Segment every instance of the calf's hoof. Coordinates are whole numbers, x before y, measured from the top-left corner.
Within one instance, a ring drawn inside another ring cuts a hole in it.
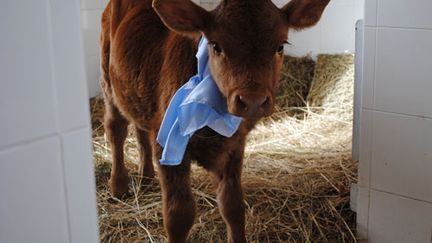
[[[129,186],[129,179],[127,175],[126,176],[112,177],[111,176],[110,183],[110,188],[112,196],[119,199],[123,199],[128,197],[129,195],[130,197]]]

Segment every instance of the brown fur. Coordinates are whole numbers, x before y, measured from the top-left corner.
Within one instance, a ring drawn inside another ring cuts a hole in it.
[[[200,35],[204,34],[210,42],[210,68],[218,87],[226,98],[229,111],[244,118],[237,132],[230,138],[222,137],[207,127],[197,131],[190,141],[182,163],[178,166],[159,166],[163,203],[164,224],[170,242],[185,242],[195,217],[195,204],[190,186],[190,162],[194,160],[209,171],[215,184],[220,211],[226,223],[229,242],[245,242],[245,223],[241,175],[243,155],[246,137],[259,118],[272,113],[276,83],[279,77],[283,56],[278,47],[286,40],[289,27],[297,29],[311,26],[317,22],[329,0],[293,0],[282,9],[276,8],[270,0],[225,0],[215,10],[208,12],[188,0],[154,0],[153,7],[151,0],[111,0],[102,16],[101,53],[102,84],[106,106],[105,127],[108,139],[112,147],[113,161],[110,184],[112,194],[119,198],[128,194],[128,174],[123,161],[123,146],[129,122],[135,126],[140,150],[140,161],[139,172],[143,177],[154,178],[152,158],[160,159],[162,148],[154,141],[169,102],[177,89],[197,72],[195,55]]]

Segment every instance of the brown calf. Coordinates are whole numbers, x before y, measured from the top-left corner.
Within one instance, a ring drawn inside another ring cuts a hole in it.
[[[140,150],[140,160],[139,173],[144,177],[154,178],[153,157],[160,160],[162,148],[154,142],[165,111],[173,94],[198,71],[195,56],[200,36],[204,35],[209,41],[210,68],[218,87],[226,99],[229,112],[244,118],[239,129],[231,138],[224,137],[207,128],[200,129],[190,140],[182,163],[178,167],[159,166],[159,174],[163,196],[164,225],[170,242],[185,242],[195,217],[195,204],[190,185],[190,164],[192,159],[208,170],[215,183],[220,212],[226,223],[229,242],[245,242],[245,221],[241,177],[242,163],[246,136],[260,117],[270,115],[273,109],[275,89],[283,60],[283,47],[287,41],[288,29],[300,29],[312,26],[318,21],[329,0],[293,0],[279,10],[270,0],[223,0],[215,10],[209,12],[196,5],[189,0],[135,0],[111,0],[103,14],[102,20],[101,49],[102,84],[106,106],[105,129],[112,148],[113,161],[110,184],[112,195],[120,198],[128,193],[128,173],[123,162],[123,146],[129,122],[135,126]]]

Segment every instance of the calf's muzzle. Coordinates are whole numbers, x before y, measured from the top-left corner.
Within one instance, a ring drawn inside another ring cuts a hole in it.
[[[228,108],[230,113],[237,116],[247,118],[259,118],[271,115],[273,111],[274,102],[272,97],[269,93],[247,92],[240,92],[233,95],[229,104]]]

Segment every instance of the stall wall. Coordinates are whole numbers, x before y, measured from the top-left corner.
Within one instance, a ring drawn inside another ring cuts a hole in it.
[[[81,4],[81,24],[83,35],[84,40],[85,62],[86,69],[87,73],[86,77],[90,97],[97,96],[101,91],[99,83],[100,73],[99,41],[99,36],[101,28],[101,18],[103,10],[109,1],[110,0],[80,0]]]
[[[432,97],[430,93],[432,89],[431,57],[432,53],[432,16],[429,12],[432,8],[432,0],[366,0],[364,43],[363,78],[360,154],[359,183],[360,187],[357,216],[359,233],[370,242],[430,243],[432,238]]]
[[[291,32],[289,38],[292,45],[287,48],[287,54],[295,56],[303,56],[311,53],[313,57],[320,53],[333,53],[354,52],[355,40],[355,24],[357,20],[363,18],[364,0],[331,0],[331,1],[318,25],[312,28],[299,32]],[[103,8],[107,5],[108,0],[81,0],[81,11],[82,25],[85,43],[87,78],[90,97],[100,94],[99,79],[100,75],[99,64],[98,38],[100,30],[100,19]],[[193,1],[210,10],[217,6],[220,0],[195,0]],[[281,8],[289,0],[274,0],[275,4]]]
[[[88,99],[80,25],[78,0],[0,0],[0,72],[2,76],[0,85],[0,243],[30,242],[35,243],[47,243],[62,242],[67,243],[98,242],[95,187],[92,163]]]

